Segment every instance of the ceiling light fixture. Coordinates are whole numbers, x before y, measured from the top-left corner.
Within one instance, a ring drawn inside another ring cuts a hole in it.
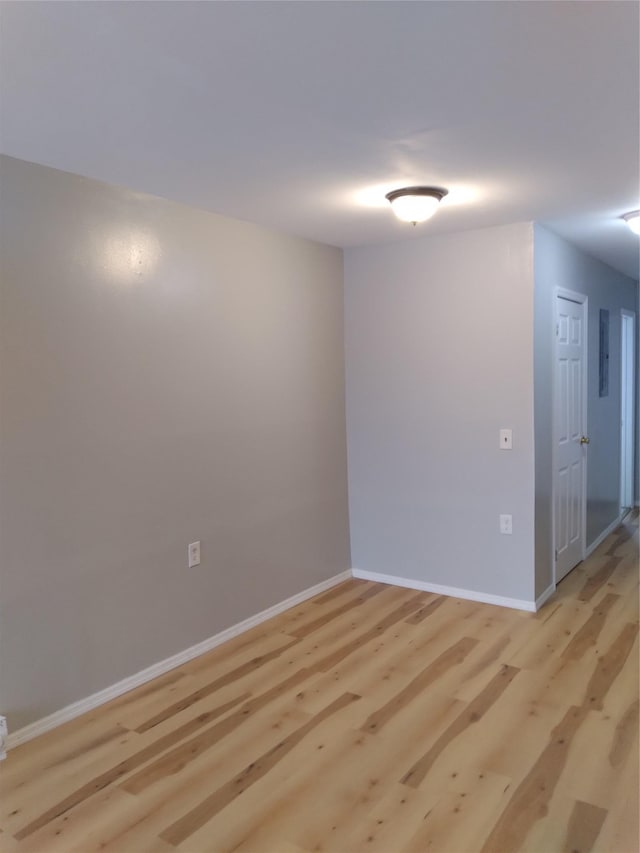
[[[635,234],[640,235],[640,209],[623,215],[622,219],[623,218],[626,222],[629,227]]]
[[[396,216],[403,221],[410,222],[415,226],[417,222],[423,222],[434,214],[441,200],[448,194],[447,190],[440,188],[415,186],[395,190],[385,195],[390,204]]]

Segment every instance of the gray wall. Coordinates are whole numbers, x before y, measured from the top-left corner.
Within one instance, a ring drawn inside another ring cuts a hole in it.
[[[0,708],[14,730],[185,648],[285,598],[350,567],[344,399],[342,251],[9,158],[1,158],[2,236],[0,517],[1,521]],[[202,540],[202,566],[186,569],[187,542]]]
[[[345,306],[349,483],[352,559],[357,569],[529,601],[534,595],[533,334],[533,225],[519,224],[441,237],[425,237],[391,245],[345,251]],[[499,428],[512,427],[514,450],[499,451]],[[513,513],[513,536],[499,535],[498,514]]]
[[[552,376],[554,287],[562,287],[588,296],[588,394],[587,429],[591,442],[588,449],[587,476],[587,545],[593,542],[618,516],[620,491],[620,312],[622,308],[637,312],[637,283],[579,250],[547,229],[536,224],[534,230],[535,309],[535,442],[536,464],[536,594],[540,593],[552,580],[552,515],[551,490],[553,477],[551,453],[552,443]],[[598,390],[599,334],[599,312],[602,307],[610,311],[610,356],[609,395],[600,399]]]

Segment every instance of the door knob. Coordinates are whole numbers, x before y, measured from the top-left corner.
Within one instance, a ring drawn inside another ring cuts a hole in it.
[[[580,440],[580,444],[584,445],[588,445],[590,443],[590,439],[588,437],[584,436],[582,436]]]

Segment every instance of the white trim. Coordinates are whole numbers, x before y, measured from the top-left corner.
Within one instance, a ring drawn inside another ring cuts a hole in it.
[[[426,582],[415,579],[410,579],[364,570],[352,569],[353,577],[376,582],[429,592],[437,594],[522,610],[536,612],[536,601],[509,598],[496,595]]]
[[[553,583],[535,600],[535,608],[536,612],[541,609],[541,608],[551,596],[555,593],[556,589],[555,583]]]
[[[553,289],[552,334],[552,428],[552,467],[551,498],[552,516],[551,520],[552,540],[551,545],[553,586],[557,584],[556,536],[555,521],[556,517],[557,443],[557,409],[556,405],[557,365],[557,339],[556,328],[558,321],[558,297],[583,305],[583,354],[582,377],[582,415],[583,435],[587,435],[588,392],[588,297],[582,293],[557,286]],[[583,453],[582,482],[582,537],[581,560],[586,559],[587,485],[587,453]]]
[[[627,513],[621,514],[587,547],[586,551],[585,558],[591,555],[602,542],[619,526]]]
[[[6,754],[7,730],[7,724],[5,716],[0,716],[0,760],[4,760],[6,758]]]
[[[67,722],[195,658],[207,652],[269,619],[349,579],[352,575],[351,570],[346,570],[275,605],[199,643],[149,667],[115,684],[63,708],[10,734],[7,740],[7,749],[11,749]]]

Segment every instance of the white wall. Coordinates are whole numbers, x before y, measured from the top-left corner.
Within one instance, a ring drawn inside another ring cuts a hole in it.
[[[534,598],[533,323],[533,225],[519,224],[440,237],[422,237],[397,244],[345,251],[345,309],[349,486],[352,558],[355,569],[527,601]],[[514,450],[498,450],[499,428],[512,427]],[[498,514],[513,513],[513,536],[499,535]]]
[[[534,225],[535,303],[535,437],[536,459],[536,590],[538,594],[549,584],[552,576],[552,513],[551,490],[553,477],[551,456],[552,438],[552,393],[554,288],[562,287],[588,296],[588,396],[587,429],[591,442],[588,448],[587,477],[587,547],[618,517],[620,489],[620,308],[637,311],[638,290],[636,282],[586,254],[542,226]],[[599,398],[599,314],[601,307],[610,311],[610,338],[609,395]]]
[[[0,161],[1,197],[0,430],[0,708],[14,730],[180,651],[280,601],[350,567],[348,523],[344,393],[342,254],[340,250],[3,156]],[[202,566],[187,570],[187,542],[202,540]]]

